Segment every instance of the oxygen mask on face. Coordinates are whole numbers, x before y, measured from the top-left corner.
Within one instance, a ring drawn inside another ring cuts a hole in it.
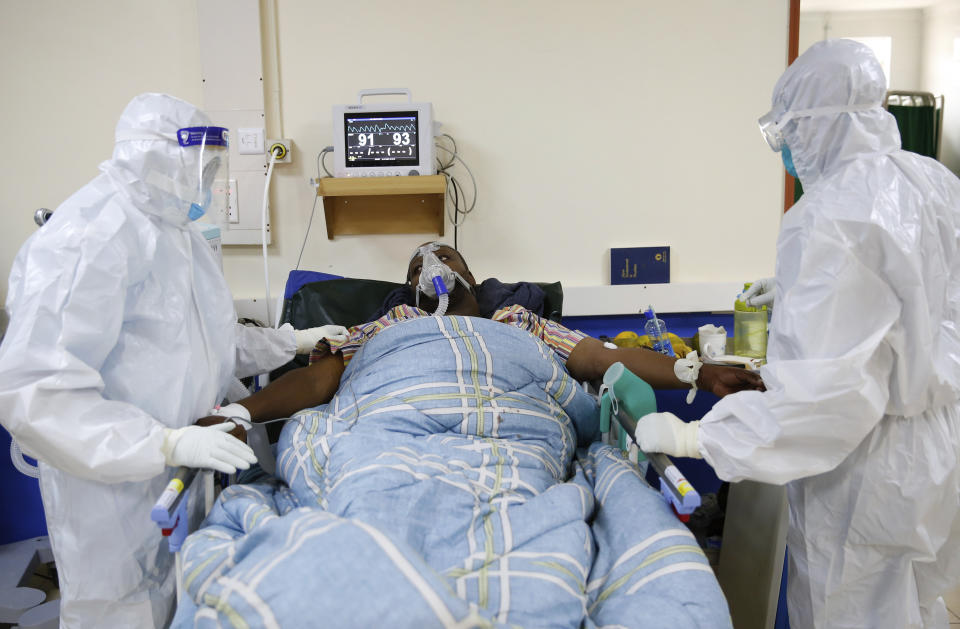
[[[457,279],[457,274],[439,259],[432,249],[422,252],[421,270],[418,283],[416,287],[416,303],[419,308],[419,297],[421,292],[430,297],[438,299],[439,304],[432,316],[444,316],[449,302],[449,293],[455,286]]]
[[[438,297],[449,292],[454,287],[456,280],[456,273],[440,260],[433,251],[428,251],[423,254],[422,261],[422,266],[419,278],[418,289],[431,297]]]

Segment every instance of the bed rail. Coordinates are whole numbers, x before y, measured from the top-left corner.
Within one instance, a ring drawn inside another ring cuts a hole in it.
[[[151,519],[160,527],[162,536],[167,538],[170,552],[175,554],[177,594],[178,604],[182,590],[182,569],[180,549],[184,540],[189,533],[189,514],[188,507],[192,485],[199,474],[203,482],[204,506],[204,514],[208,513],[212,507],[214,496],[214,484],[213,471],[180,466],[151,510]]]
[[[645,469],[644,463],[648,462],[656,472],[660,480],[660,492],[664,499],[673,509],[680,520],[686,522],[695,509],[701,505],[701,497],[699,493],[685,477],[667,455],[660,453],[645,453],[640,450],[636,440],[637,418],[632,417],[621,403],[611,415],[616,421],[619,437],[620,448],[629,453],[637,452],[636,462],[641,465],[641,469]],[[588,381],[585,385],[588,392],[595,396],[602,402],[602,396],[609,396],[608,392],[600,393],[600,385]],[[612,433],[611,427],[602,425],[600,430],[606,434]],[[627,443],[629,438],[629,448]]]

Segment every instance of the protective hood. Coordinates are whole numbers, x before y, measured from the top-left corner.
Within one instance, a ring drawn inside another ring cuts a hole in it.
[[[194,193],[200,186],[199,179],[201,152],[182,148],[177,141],[177,131],[184,128],[210,126],[211,122],[205,114],[189,103],[165,94],[147,93],[135,97],[125,108],[116,127],[113,158],[100,164],[100,170],[106,174],[121,194],[126,197],[141,211],[157,216],[169,223],[185,228],[190,221],[189,215]]]
[[[835,39],[815,43],[787,69],[775,86],[772,101],[774,112],[784,112],[830,108],[861,108],[855,111],[837,111],[793,118],[782,127],[783,139],[789,148],[798,175],[805,189],[810,189],[816,182],[864,154],[887,153],[899,149],[901,143],[896,121],[882,106],[886,91],[886,78],[878,61],[869,48],[852,40]]]

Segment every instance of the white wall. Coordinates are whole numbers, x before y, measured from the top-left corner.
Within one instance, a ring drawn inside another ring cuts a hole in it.
[[[726,3],[698,0],[681,3],[555,0],[464,2],[421,0],[402,12],[389,0],[358,2],[286,0],[275,8],[279,76],[265,75],[265,83],[279,85],[284,136],[295,140],[294,164],[276,168],[273,204],[272,284],[276,295],[297,257],[313,198],[309,184],[319,149],[332,143],[330,105],[353,101],[359,88],[408,86],[417,100],[429,100],[476,175],[480,190],[477,208],[460,232],[460,246],[479,279],[493,275],[505,280],[560,280],[569,286],[607,284],[609,247],[671,245],[674,282],[742,281],[771,273],[782,202],[782,167],[756,133],[756,118],[768,109],[772,86],[786,64],[787,4],[760,0]],[[196,14],[193,1],[44,1],[0,3],[0,49],[7,97],[1,105],[10,147],[25,144],[42,149],[35,159],[21,159],[7,150],[0,175],[0,276],[6,279],[14,252],[34,230],[31,210],[42,205],[54,207],[95,174],[95,165],[110,155],[113,126],[124,104],[138,91],[166,91],[199,103]],[[340,274],[400,281],[409,250],[431,235],[326,238],[320,205],[302,266]],[[236,298],[263,294],[259,248],[235,246],[225,253],[225,271]]]
[[[167,0],[158,3],[145,0],[98,0],[94,2],[73,2],[68,0],[0,1],[0,83],[3,87],[0,115],[5,147],[0,153],[0,301],[6,302],[7,281],[14,256],[24,241],[36,230],[32,212],[38,207],[54,208],[98,173],[97,165],[112,154],[114,128],[125,105],[133,96],[146,91],[166,92],[196,103],[201,95],[196,8],[193,0]],[[5,328],[5,314],[0,310],[0,334]]]
[[[944,95],[944,117],[940,161],[955,173],[960,175],[960,56],[960,42],[960,0],[950,0],[924,10],[924,45],[923,49],[924,71],[923,90]]]
[[[923,30],[924,18],[922,9],[902,9],[898,10],[868,11],[801,12],[799,39],[799,52],[804,52],[811,44],[827,38],[872,37],[892,37],[890,79],[890,90],[920,90],[923,82],[922,64],[923,60]]]

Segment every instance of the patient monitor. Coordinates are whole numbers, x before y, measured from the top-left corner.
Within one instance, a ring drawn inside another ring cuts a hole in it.
[[[413,103],[409,88],[361,90],[358,94],[358,103],[349,105],[338,105],[333,107],[334,159],[334,176],[339,177],[357,177],[427,175],[436,175],[432,105],[428,103]],[[393,95],[406,96],[406,101],[364,104],[365,96]]]

